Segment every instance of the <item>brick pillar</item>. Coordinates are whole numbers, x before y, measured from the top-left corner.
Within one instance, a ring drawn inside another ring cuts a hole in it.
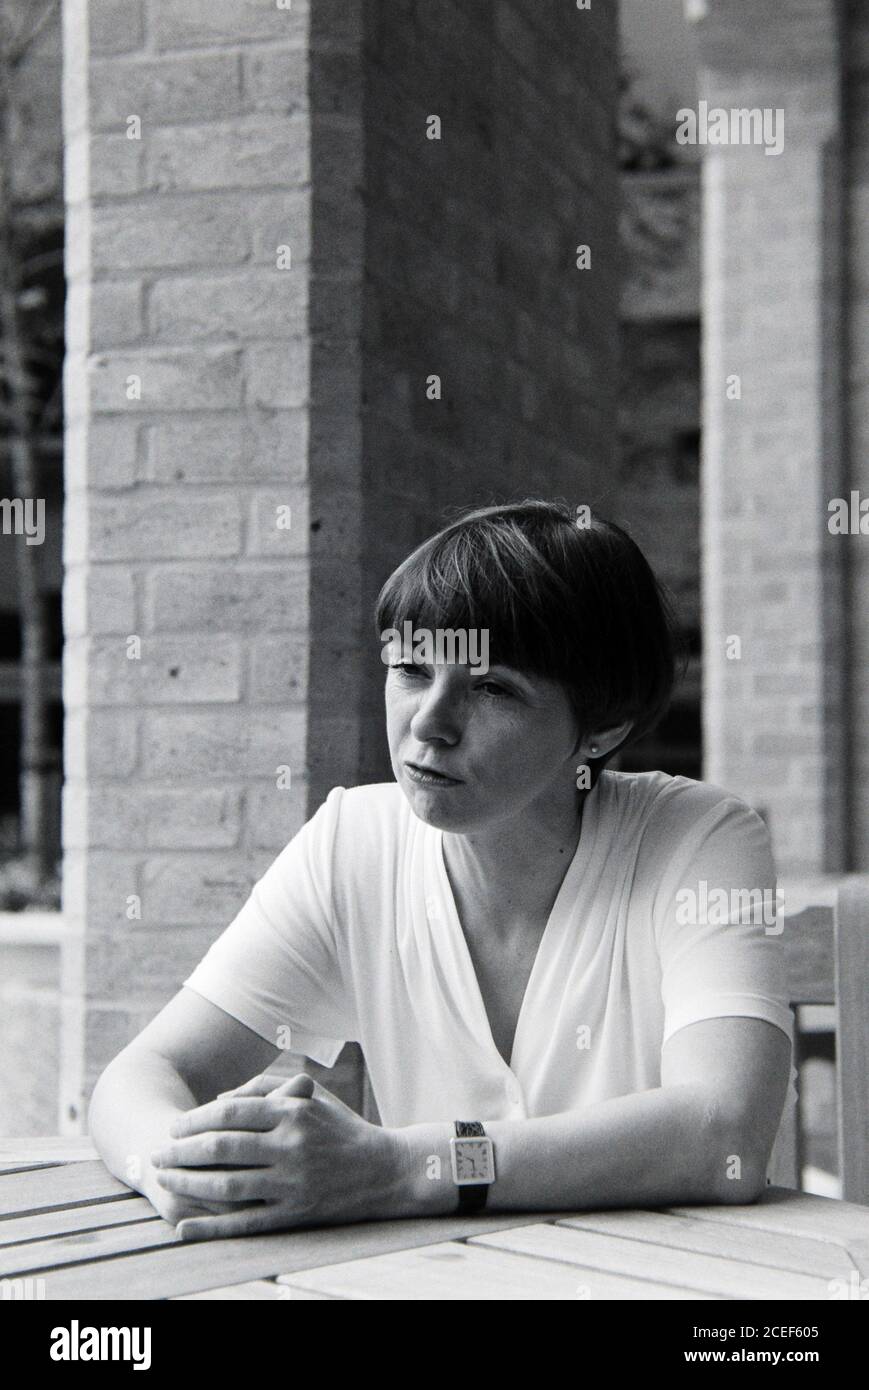
[[[264,0],[65,0],[69,327],[65,614],[68,777],[64,803],[64,911],[71,932],[64,955],[63,1126],[75,1129],[98,1071],[170,996],[243,902],[253,882],[332,787],[386,777],[380,650],[372,632],[371,603],[391,567],[444,519],[444,508],[541,491],[597,503],[613,453],[617,322],[615,113],[616,13],[486,0],[471,11],[451,0],[293,0],[290,10]],[[361,1096],[359,1058],[348,1049],[338,1087],[352,1103]],[[425,138],[429,114],[442,117],[442,141]],[[591,246],[592,269],[576,267],[578,244]],[[441,399],[426,398],[428,375],[442,377]],[[292,789],[276,788],[277,769],[289,765]]]
[[[869,394],[866,367],[869,320],[869,72],[869,9],[857,0],[848,0],[843,51],[845,64],[846,166],[846,235],[845,250],[848,289],[846,335],[848,362],[845,389],[849,476],[845,496],[856,489],[863,500],[869,497]],[[851,725],[847,762],[850,775],[849,819],[850,843],[849,868],[869,872],[869,538],[864,534],[837,538],[848,557],[849,597],[849,622],[847,638]]]
[[[781,108],[784,112],[784,149],[776,156],[755,145],[709,146],[704,153],[704,319],[703,553],[705,777],[736,791],[768,816],[781,870],[840,870],[845,860],[844,543],[828,533],[828,500],[841,494],[845,478],[839,400],[842,381],[841,344],[840,47],[834,0],[757,0],[748,23],[742,0],[712,0],[699,28],[702,63],[698,93],[713,108]]]
[[[67,516],[65,551],[67,766],[64,812],[64,912],[72,933],[64,955],[63,1124],[80,1126],[83,1100],[104,1064],[166,999],[242,903],[254,880],[311,811],[308,775],[308,662],[313,552],[335,547],[335,514],[312,519],[308,450],[311,427],[310,287],[312,116],[307,97],[310,51],[307,7],[219,0],[66,0],[65,29],[68,235]],[[333,55],[354,38],[359,6],[327,4]],[[291,788],[276,787],[281,767],[289,768]],[[350,781],[355,769],[352,754],[341,770]]]

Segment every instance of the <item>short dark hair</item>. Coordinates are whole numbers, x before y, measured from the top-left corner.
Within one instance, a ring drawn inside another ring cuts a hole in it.
[[[377,635],[410,620],[417,627],[433,629],[489,629],[489,662],[554,679],[565,687],[583,735],[632,719],[633,727],[618,748],[635,741],[651,730],[667,709],[675,681],[679,638],[672,603],[634,540],[619,526],[585,509],[581,521],[567,503],[529,498],[517,503],[484,507],[464,513],[416,548],[386,580],[375,604]],[[617,748],[591,763],[592,783]]]

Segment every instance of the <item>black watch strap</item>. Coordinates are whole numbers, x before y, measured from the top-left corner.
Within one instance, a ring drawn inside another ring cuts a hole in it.
[[[458,1200],[457,1213],[462,1215],[478,1213],[485,1208],[489,1188],[489,1184],[479,1183],[458,1187]],[[457,1138],[485,1137],[485,1130],[483,1124],[478,1121],[466,1121],[456,1120],[454,1124]]]
[[[455,1125],[456,1137],[460,1138],[481,1137],[485,1137],[485,1130],[483,1124],[478,1121],[467,1121],[455,1120]]]

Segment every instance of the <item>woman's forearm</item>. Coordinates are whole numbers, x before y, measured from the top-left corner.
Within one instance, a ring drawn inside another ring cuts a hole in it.
[[[112,1061],[100,1077],[92,1095],[88,1116],[89,1132],[104,1163],[111,1173],[141,1193],[149,1195],[148,1187],[154,1176],[149,1154],[167,1140],[170,1125],[177,1115],[194,1107],[199,1102],[168,1060],[147,1049],[127,1048]]]
[[[751,1202],[756,1200],[764,1180],[757,1157],[706,1096],[688,1087],[652,1090],[604,1101],[585,1110],[531,1119],[486,1121],[485,1128],[494,1145],[496,1178],[489,1191],[486,1210],[557,1210],[628,1206],[650,1206],[697,1202]],[[402,1129],[408,1175],[408,1206],[420,1214],[440,1214],[455,1211],[457,1197],[451,1171],[449,1141],[455,1132],[451,1124],[422,1124]]]

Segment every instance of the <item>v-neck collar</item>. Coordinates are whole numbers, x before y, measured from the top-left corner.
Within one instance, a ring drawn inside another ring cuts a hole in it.
[[[466,937],[460,920],[445,861],[442,828],[436,828],[436,866],[441,888],[447,907],[448,929],[453,938],[452,953],[461,970],[461,985],[466,1000],[472,1007],[476,1017],[475,1033],[490,1050],[500,1066],[513,1074],[523,1025],[532,1009],[536,981],[545,969],[547,959],[570,916],[575,897],[588,870],[597,841],[602,780],[606,774],[604,769],[584,803],[580,836],[572,859],[564,875],[539,942],[523,996],[514,1032],[509,1063],[505,1061],[496,1044]]]

